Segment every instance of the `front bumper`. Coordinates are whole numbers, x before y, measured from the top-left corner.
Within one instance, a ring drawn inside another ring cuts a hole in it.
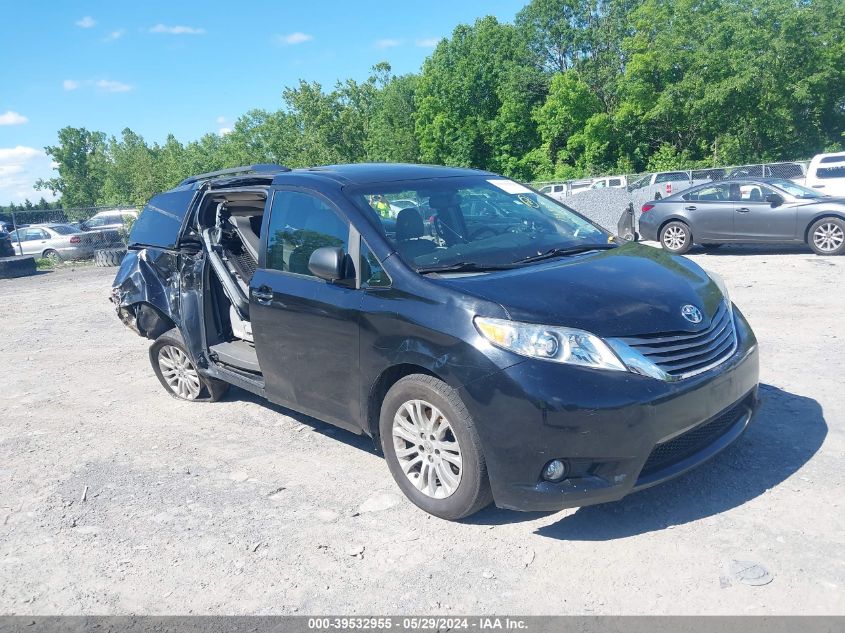
[[[734,312],[738,343],[736,353],[720,365],[697,376],[677,382],[665,382],[631,373],[591,370],[530,359],[463,387],[461,395],[474,420],[482,443],[495,502],[499,507],[529,511],[551,511],[617,500],[630,493],[677,476],[708,460],[738,438],[749,424],[757,407],[758,359],[757,341],[740,311]],[[567,477],[557,484],[543,481],[540,474],[546,462],[556,458],[567,460]]]

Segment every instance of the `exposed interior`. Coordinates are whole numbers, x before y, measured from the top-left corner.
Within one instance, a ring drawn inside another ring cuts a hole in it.
[[[265,190],[256,190],[210,191],[204,198],[198,211],[197,223],[208,257],[207,275],[210,292],[205,293],[205,321],[206,339],[211,359],[229,369],[252,376],[261,374],[255,350],[249,313],[249,284],[258,265],[261,227],[267,194]]]

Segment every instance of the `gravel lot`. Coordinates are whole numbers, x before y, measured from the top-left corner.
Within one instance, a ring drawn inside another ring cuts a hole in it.
[[[67,269],[23,279],[0,280],[2,389],[0,409],[0,612],[8,614],[158,614],[413,613],[626,614],[643,613],[829,614],[845,612],[845,532],[844,493],[845,366],[842,327],[845,310],[845,258],[819,258],[802,249],[724,248],[710,255],[693,251],[692,258],[724,276],[760,339],[764,405],[753,428],[732,448],[688,476],[615,503],[552,514],[525,514],[489,508],[465,524],[451,524],[424,514],[401,497],[383,462],[366,439],[265,403],[235,388],[218,404],[188,404],[169,398],[155,378],[147,360],[148,342],[122,327],[106,298],[115,269]],[[762,564],[774,579],[764,586],[748,586],[730,574],[733,560]]]

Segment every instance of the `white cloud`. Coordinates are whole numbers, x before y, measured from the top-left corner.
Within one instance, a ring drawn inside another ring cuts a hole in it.
[[[177,26],[170,26],[159,23],[149,29],[150,33],[160,34],[181,35],[201,35],[206,33],[205,29],[203,28],[175,25]]]
[[[436,37],[430,38],[423,38],[416,40],[416,46],[426,48],[433,48],[439,43],[442,38]]]
[[[117,81],[116,81],[102,79],[95,82],[95,86],[100,90],[104,92],[110,92],[117,93],[130,91],[134,88],[130,85]]]
[[[75,22],[75,26],[86,29],[94,27],[96,25],[96,21],[90,16],[86,16]]]
[[[392,48],[398,46],[402,44],[401,40],[387,38],[383,39],[377,40],[375,44],[376,48],[383,49]]]
[[[216,123],[219,125],[223,125],[227,122],[227,118],[224,116],[218,116],[216,119]]]
[[[0,114],[0,126],[22,125],[28,122],[28,118],[16,112],[9,110],[4,113]]]
[[[218,131],[218,133],[221,137],[231,133],[232,129],[228,127],[221,127]]]
[[[127,29],[119,29],[111,32],[105,37],[103,41],[109,42],[110,41],[115,41],[121,38],[125,35]]]
[[[118,81],[103,79],[96,80],[92,79],[78,81],[78,80],[67,79],[63,81],[63,88],[67,91],[76,90],[83,87],[90,88],[94,88],[101,92],[114,93],[118,93],[129,92],[135,88],[131,85]]]
[[[311,35],[300,32],[294,32],[286,35],[277,35],[276,38],[279,43],[287,45],[295,45],[310,41],[315,38]]]
[[[42,196],[48,199],[54,198],[49,191],[37,191],[32,188],[37,178],[48,178],[56,174],[51,174],[51,159],[42,151],[31,147],[21,146],[6,148],[0,148],[0,200],[0,204],[6,204],[11,201],[17,203],[27,198],[35,202]]]

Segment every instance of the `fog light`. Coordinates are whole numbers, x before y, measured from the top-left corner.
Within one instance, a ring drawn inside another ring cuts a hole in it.
[[[564,462],[558,458],[547,463],[543,470],[542,477],[546,480],[552,482],[558,482],[566,475],[566,468]]]

